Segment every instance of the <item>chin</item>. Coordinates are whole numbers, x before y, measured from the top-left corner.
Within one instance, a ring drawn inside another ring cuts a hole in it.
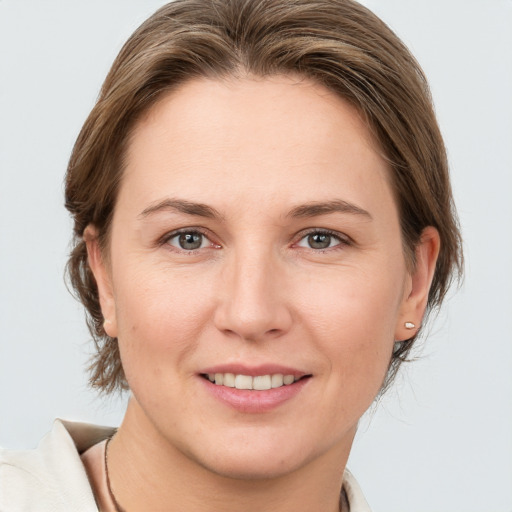
[[[307,464],[308,460],[300,460],[296,455],[293,457],[264,453],[260,453],[256,456],[249,457],[247,453],[231,454],[224,453],[217,457],[211,459],[202,457],[202,460],[196,460],[202,467],[210,472],[222,477],[230,479],[252,481],[281,478],[298,470],[302,467]]]
[[[194,446],[193,453],[184,453],[187,457],[207,470],[212,473],[229,479],[246,480],[260,480],[280,478],[298,471],[331,450],[334,446],[319,446],[303,435],[295,434],[287,427],[286,432],[264,432],[256,433],[254,428],[242,433],[225,432],[224,442],[219,442],[219,438],[204,439],[201,450],[199,445]]]

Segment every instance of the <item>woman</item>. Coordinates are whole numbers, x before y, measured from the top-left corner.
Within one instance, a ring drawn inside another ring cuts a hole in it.
[[[227,0],[178,0],[161,9],[135,32],[117,58],[73,150],[67,174],[66,205],[75,221],[75,246],[69,262],[71,281],[87,310],[98,353],[91,367],[91,384],[106,392],[126,387],[132,393],[124,421],[118,430],[59,423],[34,454],[2,453],[2,507],[17,510],[247,510],[369,511],[358,485],[345,467],[359,419],[378,394],[385,390],[412,347],[427,312],[441,303],[453,273],[461,268],[460,239],[455,218],[444,150],[421,69],[393,33],[370,12],[352,1]]]

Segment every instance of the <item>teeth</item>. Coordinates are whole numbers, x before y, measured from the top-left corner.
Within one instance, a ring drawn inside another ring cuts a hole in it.
[[[286,375],[283,377],[283,381],[284,385],[289,385],[293,383],[294,382],[294,378],[293,375]]]
[[[271,384],[272,388],[274,388],[281,387],[283,384],[283,375],[281,374],[273,374],[271,378]]]
[[[258,390],[266,390],[271,389],[271,376],[269,375],[265,375],[263,376],[257,376],[253,378],[253,389]]]
[[[217,373],[213,374],[208,374],[208,378],[212,383],[242,390],[267,390],[280,387],[284,385],[289,385],[293,383],[297,380],[294,376],[290,374],[288,375],[278,374],[255,376],[255,377],[239,374],[236,375],[231,373]]]
[[[224,373],[223,385],[229,387],[235,387],[235,375],[231,373],[226,373],[225,375]]]
[[[251,376],[241,375],[236,375],[235,380],[235,388],[238,389],[249,389],[247,390],[253,389],[253,379]]]

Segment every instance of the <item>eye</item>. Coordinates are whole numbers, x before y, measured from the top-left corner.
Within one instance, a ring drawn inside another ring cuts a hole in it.
[[[339,245],[349,243],[341,237],[332,233],[324,231],[314,231],[301,238],[297,244],[300,247],[304,247],[317,250],[321,250],[339,246]]]
[[[206,247],[213,245],[204,234],[198,231],[183,231],[170,236],[165,242],[172,246],[185,251],[191,251],[200,249]]]

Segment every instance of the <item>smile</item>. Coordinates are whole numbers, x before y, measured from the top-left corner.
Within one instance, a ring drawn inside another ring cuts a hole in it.
[[[311,380],[312,375],[291,367],[285,367],[273,364],[266,364],[254,367],[237,364],[228,364],[215,367],[205,368],[199,375],[205,386],[205,390],[222,403],[244,414],[249,414],[267,413],[283,405],[302,392]]]
[[[279,374],[281,373],[252,376],[240,374],[226,373],[209,373],[203,376],[216,385],[243,390],[250,390],[263,391],[278,388],[292,384],[300,379],[290,374]]]

